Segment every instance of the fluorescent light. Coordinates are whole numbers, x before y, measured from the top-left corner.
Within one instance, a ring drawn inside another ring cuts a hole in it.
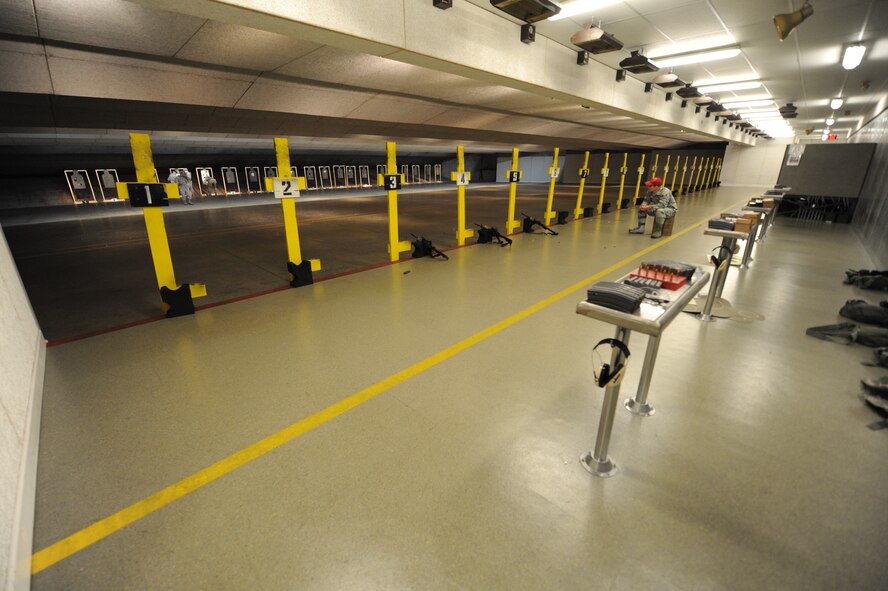
[[[773,99],[762,99],[760,100],[737,100],[723,101],[722,104],[733,108],[756,107],[769,106],[774,104]]]
[[[736,44],[736,39],[731,35],[727,33],[722,33],[701,37],[697,37],[692,40],[687,41],[673,42],[651,46],[646,53],[649,59],[657,57],[672,56],[725,48]]]
[[[665,68],[695,63],[699,63],[719,60],[731,58],[740,54],[740,47],[732,47],[687,54],[671,56],[666,56],[654,58],[648,56],[649,60],[653,62],[661,68]]]
[[[830,101],[830,105],[829,105],[832,110],[836,110],[840,108],[841,108],[845,101],[841,98],[835,98]]]
[[[847,70],[853,70],[860,64],[863,58],[866,48],[864,45],[853,45],[846,48],[842,62],[842,67]]]
[[[546,20],[553,21],[560,20],[595,10],[601,8],[623,2],[623,0],[576,0],[567,4],[560,4],[561,10],[558,14],[550,17]]]
[[[762,81],[747,81],[745,82],[740,82],[709,86],[698,87],[699,91],[705,94],[719,92],[726,92],[740,90],[754,89],[762,86]]]
[[[832,126],[834,123],[835,125],[835,119],[831,117],[830,117],[826,119],[825,122],[827,126]]]

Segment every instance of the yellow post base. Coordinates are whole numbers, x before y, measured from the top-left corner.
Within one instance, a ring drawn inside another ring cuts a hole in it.
[[[506,234],[510,234],[519,228],[523,224],[519,221],[514,219],[506,222]]]
[[[207,291],[206,284],[202,283],[193,283],[189,284],[189,288],[192,298],[204,297],[207,295]]]
[[[456,234],[457,241],[463,244],[465,240],[473,237],[475,233],[474,234],[474,230],[465,228],[467,229],[458,230]]]

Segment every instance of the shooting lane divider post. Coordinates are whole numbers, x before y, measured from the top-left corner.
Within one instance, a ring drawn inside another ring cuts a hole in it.
[[[716,160],[714,157],[710,167],[710,172],[707,178],[707,184],[708,188],[712,188],[714,185],[715,174],[716,168]]]
[[[137,181],[133,183],[116,182],[118,197],[129,200],[131,206],[142,208],[163,309],[168,318],[194,314],[193,298],[206,296],[206,284],[198,283],[180,285],[176,282],[164,220],[162,207],[170,206],[168,199],[178,199],[180,196],[177,183],[158,183],[148,134],[130,133],[130,140],[136,172]]]
[[[622,165],[620,169],[621,176],[619,192],[617,203],[617,209],[622,209],[624,206],[623,201],[624,187],[627,169],[628,153],[624,153],[624,157]]]
[[[638,197],[639,199],[640,185],[645,171],[644,164],[646,155],[642,152],[640,164],[637,170],[638,175],[637,178],[634,198],[633,199],[633,207],[637,206]]]
[[[506,235],[510,235],[523,224],[515,219],[517,184],[520,182],[522,171],[518,169],[519,153],[518,148],[513,148],[512,155],[511,167],[506,173],[510,185],[509,190],[509,196],[507,220],[505,224],[506,231]]]
[[[678,160],[677,158],[676,167],[673,175],[672,184],[670,190],[674,193],[675,197],[681,193],[681,181],[679,184],[679,193],[675,193],[675,181],[678,174]],[[688,156],[686,154],[682,169],[682,181],[683,183],[684,174],[687,169]]]
[[[662,179],[663,179],[663,186],[667,186],[668,177],[670,170],[669,166],[671,158],[671,154],[667,154],[667,158],[666,163],[664,167]]]
[[[714,167],[714,157],[709,162],[705,171],[704,176],[703,185],[703,189],[707,189],[711,186],[709,184],[712,171]]]
[[[471,179],[471,173],[465,170],[464,145],[457,145],[457,167],[456,171],[451,173],[451,180],[456,182],[458,199],[457,204],[457,216],[458,218],[456,235],[458,246],[463,246],[468,238],[474,237],[474,231],[465,227],[466,225],[466,213],[465,190]]]
[[[688,179],[688,183],[687,186],[682,188],[682,193],[686,194],[691,192],[691,187],[693,183],[693,179],[697,161],[699,156],[695,156],[690,169],[690,175]],[[684,173],[682,179],[682,185],[684,180]]]
[[[274,193],[275,198],[280,200],[282,206],[288,254],[287,268],[290,275],[290,287],[298,287],[312,284],[314,279],[312,273],[321,270],[321,261],[317,259],[302,260],[295,202],[295,198],[300,196],[300,190],[307,190],[306,178],[293,176],[290,161],[288,141],[286,137],[274,137],[278,176],[274,177],[265,177],[265,190]]]
[[[574,219],[577,220],[585,213],[582,207],[582,201],[586,179],[589,175],[590,171],[588,167],[589,162],[590,152],[586,150],[584,157],[583,166],[579,169],[578,174],[580,179],[579,188],[576,204],[574,211]]]
[[[557,178],[560,173],[560,169],[558,166],[558,160],[559,148],[555,147],[553,155],[553,161],[551,167],[549,167],[548,171],[550,179],[549,184],[546,209],[544,215],[544,225],[551,225],[552,221],[556,216],[556,214],[552,209],[554,196],[555,186]]]
[[[658,169],[659,153],[654,154],[654,160],[652,168],[651,166],[651,171],[650,178],[653,178],[657,176]]]
[[[411,241],[399,241],[397,192],[406,181],[405,175],[398,173],[396,158],[396,142],[386,142],[387,163],[385,175],[378,175],[378,183],[386,189],[388,200],[389,233],[388,250],[391,262],[397,262],[401,252],[411,251],[412,247]]]
[[[720,186],[720,177],[722,169],[722,163],[723,159],[719,157],[717,165],[717,170],[716,174],[715,183],[716,186]]]
[[[700,183],[702,175],[705,170],[707,161],[709,159],[705,158],[701,160],[701,164],[697,171],[696,180],[694,186],[694,192],[697,192],[700,188]]]
[[[609,152],[605,152],[605,161],[604,166],[601,170],[602,179],[601,184],[599,200],[597,210],[599,215],[603,214],[604,199],[606,184],[606,180],[608,176],[609,172]]]

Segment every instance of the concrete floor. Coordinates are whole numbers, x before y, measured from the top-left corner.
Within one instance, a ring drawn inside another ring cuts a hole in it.
[[[859,378],[884,373],[861,364],[872,352],[805,337],[806,326],[832,323],[845,299],[874,296],[841,284],[845,268],[870,268],[871,262],[849,226],[778,222],[759,247],[750,270],[731,269],[723,296],[763,320],[721,320],[707,325],[684,313],[664,333],[649,399],[658,413],[645,419],[618,409],[609,453],[621,470],[610,480],[590,476],[578,460],[594,443],[603,392],[592,383],[591,347],[614,329],[574,312],[590,283],[623,275],[643,260],[668,258],[703,264],[719,240],[702,234],[705,220],[755,194],[751,188],[723,188],[681,201],[673,238],[658,240],[626,234],[632,215],[624,211],[563,226],[559,236],[519,235],[511,249],[482,245],[452,251],[450,262],[419,259],[57,346],[47,351],[35,538],[39,559],[57,555],[55,543],[95,523],[93,542],[42,569],[33,579],[33,589],[880,589],[884,587],[884,542],[888,524],[888,432],[866,429],[877,417],[858,400]],[[633,335],[625,395],[637,386],[646,337]]]

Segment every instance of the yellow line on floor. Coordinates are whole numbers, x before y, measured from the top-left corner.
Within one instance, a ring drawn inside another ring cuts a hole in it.
[[[431,368],[590,284],[707,222],[707,217],[670,237],[664,238],[595,274],[580,281],[431,356],[292,425],[229,456],[81,530],[33,554],[31,573],[36,574],[192,492],[337,417],[388,390]]]

